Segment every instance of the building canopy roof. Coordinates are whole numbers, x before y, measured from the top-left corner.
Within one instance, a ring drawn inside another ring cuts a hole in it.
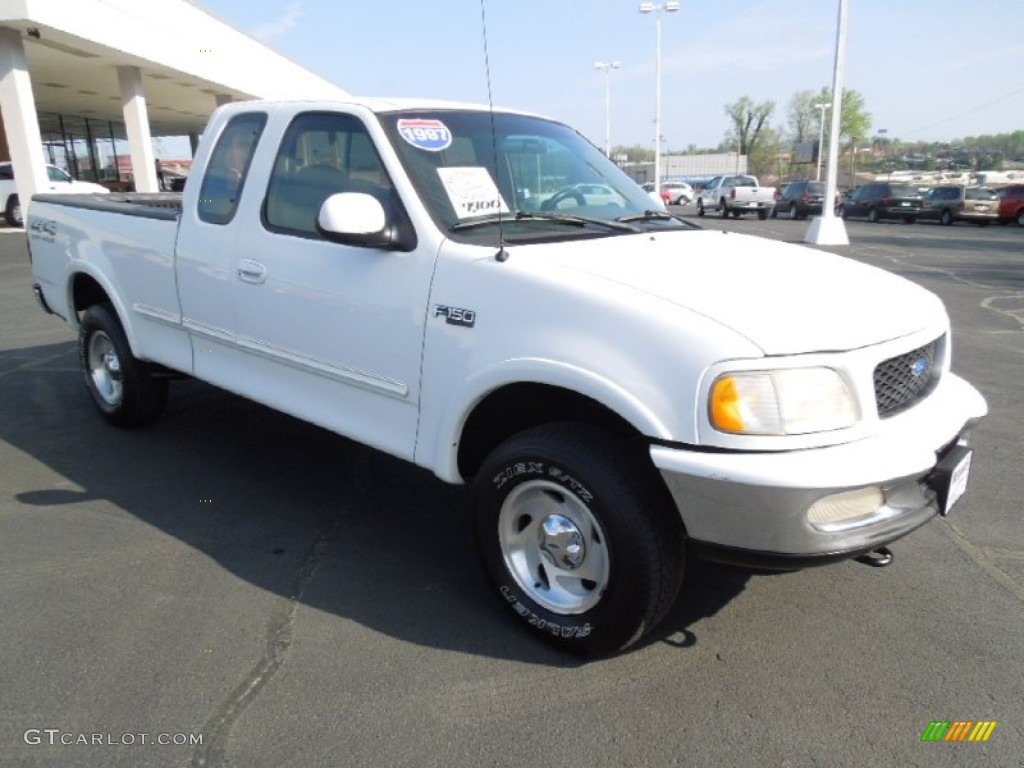
[[[259,98],[346,98],[347,92],[185,0],[0,0],[0,26],[18,31],[23,41],[37,110],[114,121],[124,120],[117,67],[138,67],[142,74],[152,136],[200,133],[214,107],[225,101]]]

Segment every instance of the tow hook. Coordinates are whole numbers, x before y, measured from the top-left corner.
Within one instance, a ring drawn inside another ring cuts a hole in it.
[[[856,558],[857,561],[873,567],[881,568],[889,566],[894,561],[894,556],[891,550],[887,547],[882,546]]]

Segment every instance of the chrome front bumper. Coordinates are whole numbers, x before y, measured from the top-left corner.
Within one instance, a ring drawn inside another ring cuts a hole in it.
[[[953,450],[962,456],[972,425],[988,411],[984,399],[970,384],[949,373],[942,387],[918,406],[887,421],[876,436],[852,443],[819,448],[781,452],[704,451],[656,445],[650,448],[651,456],[676,504],[690,540],[710,558],[770,567],[799,567],[852,557],[887,544],[915,530],[940,512],[939,484],[934,473],[942,455]]]

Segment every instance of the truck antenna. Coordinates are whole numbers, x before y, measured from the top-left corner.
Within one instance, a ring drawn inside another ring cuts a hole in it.
[[[498,174],[499,159],[490,72],[486,12],[486,0],[480,0],[484,55],[487,86],[488,105],[491,123],[492,143],[495,173]],[[502,214],[499,206],[498,217],[499,251],[495,255],[495,259],[500,262],[506,261],[509,255],[504,246],[504,235]]]

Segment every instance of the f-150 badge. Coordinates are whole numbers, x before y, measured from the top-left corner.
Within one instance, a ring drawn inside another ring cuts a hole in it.
[[[444,316],[448,324],[466,327],[472,327],[475,325],[476,315],[475,311],[467,309],[440,305],[435,305],[433,309],[433,317]]]

